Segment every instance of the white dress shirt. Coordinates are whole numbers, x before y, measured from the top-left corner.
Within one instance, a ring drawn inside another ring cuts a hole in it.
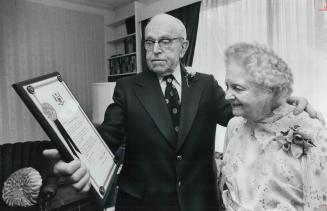
[[[182,89],[181,87],[182,83],[181,72],[180,66],[178,65],[175,70],[172,74],[174,77],[174,79],[172,83],[175,87],[178,93],[180,101],[181,100],[181,94]],[[162,78],[164,78],[164,76],[158,76],[159,81],[161,89],[163,93],[163,96],[165,93],[166,85],[166,81]]]

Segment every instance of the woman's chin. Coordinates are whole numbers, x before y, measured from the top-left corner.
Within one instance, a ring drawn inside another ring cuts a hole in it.
[[[234,116],[243,116],[243,112],[237,109],[233,109],[233,111],[232,111]]]

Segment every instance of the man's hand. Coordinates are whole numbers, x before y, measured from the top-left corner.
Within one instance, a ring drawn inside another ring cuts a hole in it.
[[[312,119],[313,118],[317,119],[324,125],[325,125],[325,121],[322,114],[321,113],[316,111],[308,102],[306,98],[300,97],[290,96],[287,100],[288,103],[293,105],[296,106],[296,107],[293,113],[295,114],[293,115],[297,115],[303,112],[304,111],[306,111]]]
[[[71,183],[74,189],[81,192],[85,192],[89,191],[91,183],[90,182],[90,176],[88,171],[84,164],[80,162],[81,161],[76,159],[68,163],[64,162],[65,161],[60,160],[60,155],[57,149],[51,149],[49,150],[44,150],[43,153],[44,156],[49,159],[54,160],[55,163],[53,168],[53,172],[56,176],[61,177],[65,178],[64,179],[67,183]]]

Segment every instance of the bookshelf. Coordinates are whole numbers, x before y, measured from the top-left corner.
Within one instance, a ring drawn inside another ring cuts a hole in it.
[[[108,44],[112,44],[121,42],[127,40],[125,39],[129,39],[131,37],[133,38],[135,35],[135,33],[131,33],[131,34],[124,35],[120,37],[116,38],[112,40],[107,41]]]
[[[135,74],[137,73],[136,48],[135,18],[133,14],[132,16],[122,19],[113,22],[107,25],[109,32],[109,38],[106,44],[109,52],[107,60],[108,74],[108,81],[115,81],[115,79],[129,75]]]
[[[136,74],[141,72],[141,30],[139,18],[141,12],[144,8],[144,4],[138,2],[134,2],[126,6],[115,11],[115,15],[113,19],[105,26],[106,32],[106,38],[105,42],[106,48],[106,64],[108,75],[108,81],[115,81],[119,78],[127,76]]]

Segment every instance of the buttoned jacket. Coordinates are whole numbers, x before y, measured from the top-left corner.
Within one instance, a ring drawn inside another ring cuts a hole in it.
[[[124,143],[126,148],[124,164],[119,179],[119,186],[121,190],[135,197],[142,199],[145,204],[165,205],[166,201],[170,194],[177,194],[177,198],[181,211],[188,211],[217,210],[218,202],[216,179],[216,169],[214,160],[216,124],[226,126],[232,115],[231,107],[225,99],[225,94],[213,76],[199,73],[194,76],[186,74],[185,68],[181,66],[182,78],[182,89],[179,133],[176,137],[171,120],[157,76],[153,72],[147,71],[117,81],[113,97],[114,103],[108,107],[103,124],[98,128],[100,133],[110,148],[114,151],[120,145]]]

